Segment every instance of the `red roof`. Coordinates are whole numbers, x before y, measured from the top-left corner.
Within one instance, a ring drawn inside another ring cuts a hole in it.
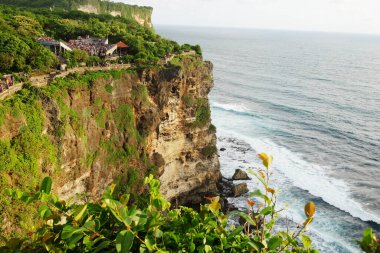
[[[120,42],[116,43],[116,46],[119,48],[128,48],[129,46],[123,42],[122,41],[118,41]]]

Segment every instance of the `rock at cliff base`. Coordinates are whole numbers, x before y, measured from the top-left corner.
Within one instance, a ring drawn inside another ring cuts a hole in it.
[[[220,151],[225,151],[227,149],[225,148],[220,148]]]
[[[252,178],[249,178],[246,172],[240,169],[236,169],[234,174],[232,178],[234,180],[249,180]]]
[[[232,187],[233,195],[234,197],[238,197],[241,196],[246,193],[250,191],[249,190],[246,183],[242,183],[240,184],[235,185]]]

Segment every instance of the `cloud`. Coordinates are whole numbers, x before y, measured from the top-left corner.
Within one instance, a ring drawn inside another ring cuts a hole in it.
[[[377,12],[380,8],[380,0],[263,0],[142,0],[138,1],[130,0],[120,0],[126,3],[142,5],[146,5],[154,7],[153,22],[159,24],[206,26],[245,27],[272,29],[309,30],[347,32],[374,33],[380,33],[380,16]]]

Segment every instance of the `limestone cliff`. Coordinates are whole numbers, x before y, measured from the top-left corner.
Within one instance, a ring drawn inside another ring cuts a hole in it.
[[[139,24],[148,27],[152,27],[151,17],[153,9],[150,7],[143,7],[121,3],[103,0],[40,0],[36,1],[26,0],[0,0],[0,4],[6,4],[13,5],[21,7],[28,7],[47,8],[56,9],[54,8],[69,10],[77,10],[89,13],[100,14],[109,14],[113,16],[121,16],[125,18],[132,19],[136,20]]]
[[[66,199],[78,194],[88,193],[87,197],[95,198],[101,194],[107,184],[117,179],[119,187],[131,190],[136,196],[143,191],[142,178],[152,172],[162,181],[161,191],[170,201],[180,204],[193,204],[201,202],[205,194],[212,194],[216,192],[216,183],[220,176],[216,145],[215,129],[211,124],[209,106],[207,96],[213,85],[211,63],[202,61],[199,57],[183,57],[180,65],[167,65],[145,70],[131,70],[87,73],[83,75],[73,75],[60,79],[48,86],[39,88],[31,87],[27,88],[7,101],[0,103],[0,161],[2,175],[1,188],[15,187],[32,190],[42,177],[47,174],[52,175],[55,183],[54,191]],[[2,227],[14,223],[12,210],[7,210],[5,197],[0,198],[1,212],[5,214]],[[16,113],[12,108],[18,108]]]

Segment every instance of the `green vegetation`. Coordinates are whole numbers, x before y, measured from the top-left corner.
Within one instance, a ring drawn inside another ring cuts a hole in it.
[[[97,62],[97,60],[98,59],[94,58],[89,59],[87,52],[79,49],[75,49],[72,51],[67,51],[64,53],[64,57],[67,59],[67,63],[68,67],[74,67],[79,66],[80,63],[89,63],[89,65],[94,62]]]
[[[144,21],[144,25],[149,26],[151,21],[152,8],[148,7],[141,7],[135,6],[119,3],[115,3],[107,1],[93,0],[32,0],[34,1],[26,0],[0,0],[0,4],[7,4],[16,6],[21,7],[46,8],[59,9],[68,11],[72,11],[77,10],[81,6],[90,5],[96,8],[97,13],[102,14],[109,14],[113,11],[120,12],[121,16],[125,18],[131,19],[135,19],[135,16],[137,16]]]
[[[194,127],[202,127],[206,125],[210,120],[211,114],[210,108],[207,100],[206,99],[198,98],[196,104],[196,119],[194,123],[193,124]]]
[[[112,94],[113,90],[113,86],[109,84],[108,83],[105,87],[105,89],[108,93]]]
[[[195,101],[194,97],[190,94],[186,94],[182,96],[182,100],[187,107],[193,107],[195,105]]]
[[[142,104],[146,105],[149,103],[148,98],[149,96],[147,87],[144,85],[138,85],[134,87],[132,91],[132,99],[138,103],[142,103]]]
[[[185,44],[181,46],[181,50],[185,52],[195,51],[196,54],[201,55],[202,55],[202,50],[200,46],[198,45],[193,45]]]
[[[216,146],[212,145],[208,145],[210,146],[207,146],[203,148],[202,148],[201,152],[205,157],[209,158],[215,154],[217,153],[217,149]]]
[[[22,71],[41,70],[46,71],[52,68],[56,68],[58,61],[57,57],[47,49],[37,43],[37,39],[42,36],[50,36],[57,40],[67,41],[82,36],[88,35],[93,37],[108,38],[110,43],[115,43],[119,41],[123,41],[129,45],[127,55],[122,57],[119,61],[141,64],[155,64],[166,55],[177,52],[178,53],[182,51],[180,46],[175,42],[161,38],[152,29],[139,25],[134,19],[122,17],[113,17],[109,15],[100,15],[84,13],[79,11],[67,11],[60,8],[55,8],[51,10],[47,8],[37,9],[39,8],[23,8],[0,5],[0,73],[17,72]],[[80,50],[75,50],[72,52],[67,52],[64,56],[68,61],[68,67],[76,66],[83,62],[90,66],[97,65],[103,63],[99,57],[90,57],[84,52]],[[25,1],[25,4],[20,0],[17,5],[22,6],[29,6],[33,3],[34,6],[42,6],[47,7],[42,3],[50,1]],[[199,46],[190,46],[191,49],[201,53]],[[12,4],[14,1],[8,1],[2,0],[0,3]],[[107,5],[112,4],[107,2],[101,3]],[[59,4],[54,2],[55,6],[59,6]]]
[[[215,133],[217,130],[215,125],[211,124],[210,125],[208,131],[212,133]]]
[[[33,193],[16,190],[8,190],[8,194],[13,198],[28,203],[36,203],[39,207],[37,215],[42,221],[41,226],[30,232],[30,236],[26,238],[5,240],[5,246],[0,249],[4,251],[41,252],[204,252],[304,252],[319,252],[312,248],[312,241],[305,231],[307,227],[312,221],[316,210],[314,203],[310,202],[305,207],[305,221],[294,231],[288,228],[274,230],[279,215],[276,209],[277,190],[270,188],[270,165],[272,158],[263,153],[259,155],[266,168],[257,172],[251,171],[260,181],[262,190],[258,189],[250,194],[252,199],[246,199],[249,209],[245,212],[236,211],[226,214],[222,212],[218,197],[208,197],[210,203],[200,207],[199,212],[185,206],[174,209],[170,209],[170,203],[165,200],[159,191],[160,182],[151,175],[143,180],[150,189],[146,201],[137,206],[130,203],[130,195],[117,191],[114,184],[108,187],[99,202],[89,202],[81,204],[72,204],[62,201],[56,196],[51,193],[52,180],[48,177],[43,180],[38,191]],[[228,219],[234,216],[239,217],[243,220],[242,225],[228,225]]]
[[[371,253],[379,253],[380,251],[380,239],[377,239],[375,234],[374,234],[372,229],[368,228],[363,233],[363,237],[361,241],[358,241],[359,244],[361,248],[364,252]]]
[[[70,106],[70,95],[79,99],[93,86],[95,81],[99,80],[103,83],[108,83],[112,80],[116,80],[126,73],[136,74],[131,70],[114,70],[105,72],[91,72],[80,75],[72,74],[64,78],[58,78],[48,86],[36,88],[27,84],[23,89],[7,100],[0,102],[0,132],[2,133],[0,141],[0,206],[1,216],[11,222],[13,228],[6,231],[2,231],[0,235],[5,236],[9,231],[19,234],[25,234],[25,229],[35,223],[33,216],[33,207],[29,206],[24,208],[17,202],[11,204],[4,194],[4,190],[9,187],[17,187],[25,191],[32,191],[43,177],[48,174],[62,182],[64,178],[60,177],[62,157],[62,142],[66,133],[74,134],[81,142],[84,152],[81,161],[81,170],[89,169],[102,152],[106,154],[108,164],[119,167],[121,173],[126,173],[129,178],[134,178],[131,182],[141,180],[144,176],[144,169],[139,169],[141,175],[129,171],[147,163],[140,154],[141,148],[144,144],[144,137],[140,135],[135,126],[133,106],[128,104],[120,105],[113,114],[107,108],[100,97],[95,97],[93,104],[85,107],[80,111]],[[87,143],[88,136],[85,127],[91,119],[95,119],[97,127],[104,129],[107,121],[113,121],[116,125],[127,138],[127,143],[123,143],[122,137],[115,136],[106,141],[102,140],[95,149]],[[43,108],[47,106],[55,108],[52,112],[57,110],[58,118],[56,122],[49,122],[47,112]],[[102,96],[111,96],[104,89]],[[2,227],[4,220],[0,218],[0,227]],[[129,165],[129,161],[137,159],[133,164]],[[15,207],[19,212],[14,212]]]

